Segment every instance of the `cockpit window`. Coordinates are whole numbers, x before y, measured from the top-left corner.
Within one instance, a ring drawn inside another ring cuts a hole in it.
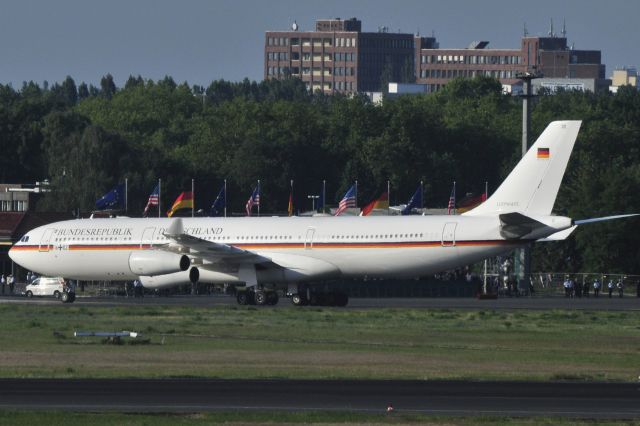
[[[23,236],[20,240],[20,242],[28,242],[29,240],[29,236],[27,235],[25,236]]]

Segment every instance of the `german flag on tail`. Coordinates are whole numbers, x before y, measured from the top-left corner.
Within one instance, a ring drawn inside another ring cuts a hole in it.
[[[546,159],[550,158],[550,152],[549,148],[538,148],[537,151],[537,158],[542,159]]]

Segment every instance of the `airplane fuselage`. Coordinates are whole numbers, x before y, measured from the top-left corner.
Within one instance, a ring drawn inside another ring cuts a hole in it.
[[[256,268],[258,281],[289,282],[326,278],[367,276],[378,277],[409,277],[433,273],[472,263],[487,257],[506,252],[530,240],[508,240],[500,236],[500,223],[497,217],[433,216],[376,216],[372,217],[214,218],[182,218],[185,233],[204,240],[248,250],[271,260],[283,268],[278,270]],[[23,267],[44,275],[84,280],[131,280],[139,277],[128,264],[131,254],[155,249],[172,242],[163,235],[174,219],[164,218],[153,219],[116,218],[112,219],[85,219],[60,222],[34,229],[12,248],[11,257]],[[201,282],[231,282],[239,280],[237,268],[227,262],[204,262],[196,263],[201,272]]]

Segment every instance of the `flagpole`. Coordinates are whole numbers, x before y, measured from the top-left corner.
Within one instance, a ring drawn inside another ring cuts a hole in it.
[[[191,187],[192,191],[192,218],[194,217],[195,209],[195,200],[194,183],[194,179],[192,179],[192,183]]]
[[[454,181],[453,184],[453,195],[454,203],[453,207],[454,215],[456,215],[456,181]]]
[[[127,213],[128,209],[128,178],[125,178],[125,214]]]
[[[421,210],[424,210],[424,195],[423,182],[421,179],[420,183],[421,193]],[[421,212],[424,213],[424,212],[425,211]]]
[[[260,180],[256,181],[258,182],[258,197],[260,197],[261,188],[260,187]],[[260,215],[260,202],[258,202],[257,204],[258,210],[258,218]]]
[[[159,178],[158,181],[158,218],[162,217],[161,216],[161,178]]]
[[[358,201],[357,203],[358,191],[358,182],[359,181],[355,180],[355,201],[356,207],[357,209]]]
[[[322,213],[323,213],[327,210],[325,209],[326,203],[326,180],[323,180],[323,190],[322,188],[323,202]]]
[[[387,203],[388,201],[387,215],[390,215],[390,199],[391,201],[390,192],[390,180],[387,180]]]
[[[483,290],[483,294],[487,294],[487,270],[488,262],[486,258],[484,261],[484,269]],[[484,200],[486,201],[488,198],[488,181],[485,181],[485,193]]]
[[[227,181],[228,180],[224,179],[224,216],[226,219],[227,215]]]
[[[294,180],[292,178],[290,181],[290,187],[291,185],[290,191],[291,207],[291,211],[289,212],[289,216],[292,216],[293,214],[293,184]]]

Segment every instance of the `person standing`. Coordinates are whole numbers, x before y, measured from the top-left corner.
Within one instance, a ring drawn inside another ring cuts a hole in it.
[[[14,274],[10,274],[8,278],[10,295],[14,293],[15,283],[15,277],[12,275]]]
[[[1,292],[3,296],[5,294],[5,290],[6,280],[4,274],[0,275],[0,282]]]
[[[582,296],[582,285],[576,281],[572,281],[573,283],[573,288],[575,297],[577,297],[581,298]]]
[[[624,285],[621,279],[617,282],[616,286],[618,290],[619,296],[621,299],[623,296]]]
[[[600,280],[596,278],[594,281],[593,285],[594,291],[594,295],[595,297],[599,297],[599,294],[601,286]]]
[[[564,290],[565,292],[565,296],[566,298],[570,297],[570,281],[568,277],[567,277],[563,283]]]
[[[586,279],[583,283],[583,295],[588,298],[589,296],[589,292],[590,288],[589,284],[587,280]]]
[[[609,280],[607,287],[608,287],[608,292],[609,298],[612,298],[613,288],[614,290],[614,285],[612,280]]]

